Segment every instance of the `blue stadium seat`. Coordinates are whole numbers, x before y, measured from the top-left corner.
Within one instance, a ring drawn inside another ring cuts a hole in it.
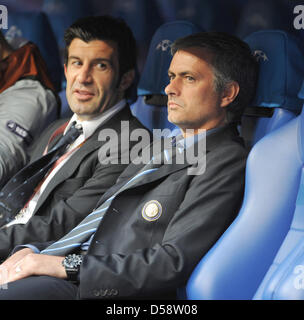
[[[298,141],[297,150],[294,150],[294,157],[298,159],[301,164],[301,167],[292,167],[288,170],[296,171],[299,176],[300,182],[296,200],[294,215],[290,227],[286,236],[268,271],[265,276],[256,293],[253,299],[262,300],[304,300],[304,173],[303,169],[304,157],[304,116],[302,111],[301,116],[295,121],[294,125],[297,129],[296,135],[292,138]],[[304,97],[304,88],[302,88],[300,96]]]
[[[32,41],[38,46],[43,57],[47,65],[50,76],[57,90],[59,91],[61,87],[61,80],[63,71],[56,39],[48,19],[46,15],[42,12],[9,12],[8,29],[4,34],[7,39],[11,42],[18,42],[18,39]]]
[[[187,287],[187,299],[226,299],[230,300],[237,299],[252,299],[277,253],[290,227],[294,212],[303,164],[302,147],[301,140],[304,135],[300,135],[304,114],[302,114],[266,136],[262,139],[252,148],[247,161],[245,191],[243,203],[238,216],[214,246],[200,262],[190,277]]]
[[[202,31],[200,28],[189,22],[185,21],[173,21],[165,24],[158,28],[153,37],[149,48],[149,52],[147,58],[143,71],[140,78],[137,90],[138,99],[131,107],[132,112],[149,130],[158,129],[162,130],[166,128],[171,129],[177,128],[167,120],[167,97],[164,90],[168,82],[168,70],[172,58],[170,50],[172,42],[178,38],[197,32]]]
[[[278,30],[264,30],[253,33],[244,39],[248,43],[259,62],[260,71],[256,96],[251,106],[245,110],[245,115],[242,120],[242,134],[249,148],[264,136],[297,116],[301,112],[302,106],[302,100],[297,96],[302,84],[304,77],[304,50],[297,38],[287,32]]]

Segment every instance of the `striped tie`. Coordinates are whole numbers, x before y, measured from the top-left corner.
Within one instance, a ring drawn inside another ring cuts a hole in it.
[[[91,237],[91,235],[95,233],[99,224],[114,198],[120,193],[126,189],[131,187],[137,183],[140,178],[146,175],[156,171],[162,164],[154,164],[159,162],[152,158],[150,162],[139,171],[141,172],[138,173],[124,185],[112,196],[108,199],[95,210],[91,213],[83,220],[78,225],[62,238],[45,249],[41,251],[42,254],[55,255],[67,255],[72,251],[78,248]]]
[[[35,189],[39,183],[45,176],[59,158],[60,156],[64,154],[68,145],[75,141],[82,132],[82,128],[74,122],[67,132],[47,154],[26,166],[13,176],[2,189],[0,193],[0,226],[12,221],[24,206],[34,192]]]

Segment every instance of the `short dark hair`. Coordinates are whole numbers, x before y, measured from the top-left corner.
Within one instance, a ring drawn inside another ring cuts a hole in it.
[[[238,83],[240,88],[238,96],[235,99],[226,109],[227,122],[230,123],[234,122],[239,123],[244,110],[250,104],[254,97],[256,90],[258,75],[258,64],[251,52],[250,48],[247,43],[232,35],[222,32],[200,32],[176,40],[171,47],[172,56],[179,50],[184,50],[193,47],[205,48],[207,52],[211,54],[211,61],[208,61],[213,69],[215,78],[214,80],[215,90],[221,93],[229,82],[234,81]]]
[[[119,72],[120,77],[129,70],[136,69],[137,58],[136,43],[134,36],[130,28],[122,19],[105,15],[103,16],[92,16],[81,18],[75,22],[65,31],[64,38],[65,43],[64,60],[65,64],[67,64],[68,58],[68,49],[73,39],[78,38],[85,42],[89,42],[93,40],[112,41],[116,43],[118,48]]]

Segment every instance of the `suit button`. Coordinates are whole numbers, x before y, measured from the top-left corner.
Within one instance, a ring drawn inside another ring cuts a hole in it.
[[[95,297],[99,297],[100,295],[100,291],[98,290],[93,290],[92,292]]]
[[[104,289],[99,290],[101,291],[101,295],[104,297],[105,297],[110,294],[108,292],[110,291],[108,289],[102,290]]]
[[[113,289],[112,288],[111,293],[113,296],[117,296],[118,294],[118,290],[117,289]]]

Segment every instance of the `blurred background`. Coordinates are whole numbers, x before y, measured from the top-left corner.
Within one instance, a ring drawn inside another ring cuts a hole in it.
[[[281,29],[295,34],[303,38],[303,29],[298,30],[294,28],[293,21],[297,15],[293,11],[295,6],[302,3],[304,6],[304,1],[288,0],[114,0],[110,1],[104,0],[8,0],[0,2],[8,8],[8,19],[9,29],[13,26],[12,21],[18,13],[45,13],[55,36],[57,48],[62,58],[63,42],[63,32],[73,21],[82,16],[107,14],[123,17],[132,29],[136,38],[138,46],[138,69],[142,70],[152,36],[158,27],[164,23],[176,20],[188,20],[200,26],[205,30],[225,31],[239,36],[243,38],[254,31],[265,29]],[[8,30],[10,37],[19,32],[19,37],[22,30]],[[26,23],[30,24],[34,21],[30,18]]]

